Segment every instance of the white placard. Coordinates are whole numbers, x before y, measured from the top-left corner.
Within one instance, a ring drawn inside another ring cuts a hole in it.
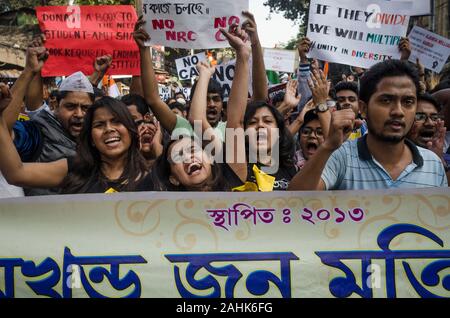
[[[197,70],[196,67],[197,64],[202,61],[206,61],[206,56],[205,52],[202,52],[197,54],[188,56],[175,60],[176,65],[177,69],[178,77],[181,80],[188,80],[195,76],[199,75]]]
[[[311,0],[307,35],[313,43],[309,56],[320,60],[350,65],[359,67],[368,68],[379,62],[390,59],[399,59],[401,55],[398,48],[401,37],[405,37],[410,17],[404,12],[409,12],[412,7],[412,2],[376,0],[362,0],[358,1],[348,0]]]
[[[228,29],[229,26],[234,23],[242,24],[244,20],[241,12],[249,8],[248,0],[223,0],[219,1],[207,0],[200,2],[196,0],[179,0],[175,1],[143,0],[142,10],[146,23],[145,27],[151,38],[145,45],[161,45],[174,48],[195,49],[222,48],[229,47],[228,42],[218,28]]]
[[[270,49],[266,48],[264,50],[264,61],[266,70],[271,70],[281,72],[285,72],[290,73],[294,72],[298,65],[297,51],[293,50]]]
[[[415,64],[418,57],[420,62],[428,69],[437,73],[441,72],[450,54],[450,40],[446,38],[414,25],[414,27],[409,35],[412,51],[409,60]]]
[[[408,2],[412,2],[412,7],[409,14],[411,16],[431,15],[431,1],[429,0],[385,0],[388,1],[393,1]]]
[[[171,91],[170,87],[160,84],[158,84],[159,93],[160,97],[163,101],[165,101],[169,98],[171,97]]]

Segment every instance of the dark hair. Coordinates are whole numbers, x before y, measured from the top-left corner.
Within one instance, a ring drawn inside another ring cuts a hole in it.
[[[56,95],[58,104],[60,103],[62,99],[66,98],[69,93],[75,93],[71,91],[58,91],[58,93]],[[95,99],[95,95],[91,93],[87,93],[86,92],[93,103]]]
[[[52,90],[49,94],[49,98],[53,97],[57,98],[58,101],[58,94],[59,94],[58,90]]]
[[[152,168],[151,177],[154,191],[191,191],[181,184],[177,186],[171,183],[169,179],[171,172],[170,155],[169,150],[173,144],[182,139],[175,139],[166,144],[162,154],[155,162]],[[223,176],[221,165],[217,163],[215,164],[211,164],[212,179],[205,185],[204,191],[229,191],[231,188]],[[188,138],[190,137],[184,136],[181,138]]]
[[[289,168],[294,166],[294,155],[295,151],[293,138],[290,133],[285,124],[284,118],[277,109],[273,106],[264,102],[259,101],[255,101],[248,104],[246,110],[244,118],[244,129],[248,129],[248,124],[253,116],[254,116],[257,110],[266,107],[270,110],[276,121],[277,126],[279,130],[279,146],[280,156],[279,161],[280,167],[284,167]],[[247,147],[248,151],[248,144]]]
[[[375,65],[366,72],[361,79],[360,84],[360,99],[367,104],[369,103],[370,99],[377,89],[377,87],[381,80],[388,77],[405,76],[409,77],[413,82],[416,88],[417,95],[419,94],[420,90],[419,78],[418,73],[415,67],[411,66],[408,62],[397,60],[388,60],[383,62],[382,62]]]
[[[346,82],[342,81],[344,82],[339,82],[334,88],[335,93],[334,96],[335,98],[337,93],[344,90],[348,90],[353,91],[358,97],[359,95],[358,85],[354,82]]]
[[[169,107],[172,111],[175,107],[176,108],[182,112],[184,112],[186,109],[185,105],[182,104],[178,102],[174,102],[169,105]]]
[[[309,123],[314,120],[319,120],[319,116],[318,115],[315,111],[314,109],[307,111],[304,117],[304,121],[301,127],[302,130],[308,123]]]
[[[422,93],[424,94],[419,94],[418,99],[418,101],[425,101],[430,103],[436,108],[438,113],[442,110],[442,106],[434,97],[427,93]]]
[[[280,102],[283,102],[285,96],[285,92],[278,92],[272,99],[272,105],[276,107],[276,104]]]
[[[103,97],[94,103],[86,112],[82,129],[80,133],[79,142],[73,170],[64,180],[62,193],[84,193],[92,183],[105,179],[102,175],[101,170],[101,156],[99,152],[92,142],[92,126],[94,115],[97,109],[105,108],[113,114],[119,122],[125,126],[130,134],[131,144],[128,150],[127,161],[123,172],[121,178],[128,181],[122,191],[131,191],[135,189],[138,179],[142,178],[147,170],[147,165],[139,150],[139,138],[135,124],[125,104],[111,97]],[[105,186],[107,181],[105,180]]]
[[[223,102],[224,96],[224,90],[220,83],[216,80],[212,78],[211,78],[208,84],[207,94],[208,93],[215,93],[219,94]],[[196,81],[191,89],[190,99],[192,102],[193,97],[195,93],[196,88],[198,81]]]
[[[127,106],[135,105],[137,107],[137,111],[143,116],[144,116],[151,111],[150,110],[149,105],[148,105],[143,97],[137,94],[127,94],[129,95],[124,95],[121,99],[122,103],[123,103]]]
[[[104,91],[96,87],[93,87],[94,95],[95,98],[104,97],[106,96]]]

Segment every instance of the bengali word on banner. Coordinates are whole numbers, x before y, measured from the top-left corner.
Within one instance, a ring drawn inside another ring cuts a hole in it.
[[[379,62],[391,59],[399,59],[401,55],[398,48],[401,38],[406,36],[407,29],[409,22],[409,16],[412,6],[411,2],[377,0],[362,0],[357,2],[350,0],[342,0],[338,2],[331,0],[311,0],[307,36],[313,41],[309,57],[325,61],[338,63],[361,67],[368,68]]]
[[[66,76],[81,70],[86,75],[93,73],[93,65],[96,57],[108,54],[112,54],[113,62],[107,74],[114,75],[140,75],[140,60],[138,47],[133,39],[132,34],[137,18],[135,10],[132,6],[49,6],[36,8],[40,28],[46,38],[46,46],[49,51],[50,55],[42,71],[43,76]]]
[[[42,198],[0,199],[0,288],[0,298],[27,297],[75,298],[98,297],[172,297],[193,298],[200,297],[225,298],[272,297],[293,298],[318,297],[355,298],[410,298],[450,297],[449,273],[450,267],[450,192],[446,189],[418,189],[412,190],[314,192],[226,193],[129,193],[59,196]]]
[[[174,48],[195,49],[224,48],[229,46],[228,42],[219,30],[220,27],[226,29],[234,23],[242,24],[243,20],[242,11],[249,9],[248,0],[237,1],[233,0],[224,0],[220,1],[208,0],[200,2],[193,0],[171,1],[143,0],[142,6],[142,10],[146,23],[145,27],[152,39],[145,45],[162,45]]]

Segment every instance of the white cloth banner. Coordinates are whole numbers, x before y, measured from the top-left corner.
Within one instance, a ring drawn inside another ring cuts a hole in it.
[[[325,61],[338,63],[365,68],[369,68],[379,62],[390,59],[399,59],[401,54],[397,48],[402,37],[406,36],[409,19],[407,12],[411,10],[412,2],[376,0],[363,0],[356,2],[352,0],[311,0],[307,35],[313,43],[308,57]]]
[[[145,45],[161,45],[174,48],[195,49],[222,48],[229,47],[228,42],[218,28],[228,29],[229,26],[234,23],[242,24],[243,20],[242,11],[248,10],[249,6],[248,0],[223,0],[219,1],[205,0],[200,3],[195,0],[190,0],[164,1],[164,4],[157,0],[143,0],[142,9],[145,21],[147,22],[145,27],[151,38]]]
[[[441,36],[419,27],[415,26],[411,31],[409,36],[412,52],[409,60],[415,64],[418,57],[420,62],[428,69],[437,73],[441,72],[450,54],[450,40]]]
[[[188,56],[175,60],[178,76],[180,80],[188,80],[192,78],[193,76],[197,76],[199,75],[197,70],[196,67],[197,64],[202,61],[206,61],[206,55],[204,51],[200,53],[194,55]]]
[[[281,72],[293,73],[298,66],[297,51],[293,50],[270,49],[264,48],[264,61],[266,70],[271,70]]]

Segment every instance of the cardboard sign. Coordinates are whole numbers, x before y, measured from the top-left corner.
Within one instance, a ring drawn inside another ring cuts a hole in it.
[[[81,70],[86,75],[93,73],[93,65],[96,58],[110,53],[113,58],[112,64],[107,74],[112,75],[140,75],[140,59],[138,47],[133,39],[132,34],[137,18],[134,8],[130,6],[50,6],[36,8],[37,16],[41,30],[46,37],[46,46],[49,51],[50,55],[42,71],[42,76],[66,76]]]
[[[195,76],[199,75],[197,70],[196,67],[197,64],[202,61],[206,61],[206,57],[205,52],[202,52],[195,55],[188,56],[175,60],[176,65],[177,69],[178,77],[181,80],[188,80]]]
[[[223,0],[219,1],[211,0],[204,0],[201,3],[195,0],[164,1],[163,3],[157,0],[143,0],[142,10],[146,23],[145,28],[152,38],[145,45],[162,45],[174,48],[195,49],[222,48],[229,47],[228,42],[218,28],[228,29],[228,27],[234,23],[242,24],[243,20],[242,11],[249,9],[248,0]]]
[[[297,51],[293,50],[289,50],[273,49],[264,48],[264,61],[266,70],[271,70],[281,72],[285,72],[290,73],[294,72],[298,65]]]
[[[420,62],[428,69],[440,74],[450,54],[450,40],[446,38],[414,25],[409,36],[412,52],[409,60],[415,64],[418,57]]]
[[[412,6],[411,2],[376,0],[362,0],[357,2],[350,0],[341,0],[337,2],[333,0],[311,0],[307,36],[312,40],[312,46],[309,57],[325,61],[338,63],[365,68],[369,68],[375,64],[390,59],[399,59],[401,55],[398,48],[399,43],[402,37],[406,36],[409,19],[408,13]]]
[[[171,88],[167,86],[160,84],[158,84],[158,88],[160,97],[163,101],[165,101],[169,98],[171,97]]]

